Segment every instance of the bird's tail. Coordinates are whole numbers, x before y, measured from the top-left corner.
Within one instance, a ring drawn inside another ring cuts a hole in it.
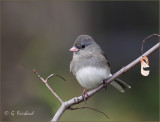
[[[115,88],[121,92],[124,92],[127,87],[128,89],[132,87],[130,86],[121,80],[121,79],[118,78],[116,79],[110,83],[111,85],[115,87]]]

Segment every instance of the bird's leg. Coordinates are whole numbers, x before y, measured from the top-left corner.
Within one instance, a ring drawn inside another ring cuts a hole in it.
[[[107,89],[107,83],[105,81],[107,80],[103,80],[103,84],[106,91]]]
[[[82,97],[84,100],[86,104],[86,100],[87,100],[85,96],[85,95],[89,96],[88,95],[86,92],[86,88],[83,90]]]

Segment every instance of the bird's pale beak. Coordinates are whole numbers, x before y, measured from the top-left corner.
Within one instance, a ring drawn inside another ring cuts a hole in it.
[[[74,52],[78,51],[79,49],[77,47],[73,46],[69,51]]]

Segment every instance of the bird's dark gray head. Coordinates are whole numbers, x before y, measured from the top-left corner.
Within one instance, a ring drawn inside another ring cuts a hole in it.
[[[82,50],[88,51],[92,51],[100,48],[98,44],[93,40],[93,38],[87,35],[82,35],[78,36],[74,43],[73,47],[69,50],[73,52],[84,51]]]
[[[82,49],[86,47],[95,43],[96,42],[92,39],[93,38],[87,35],[80,35],[80,37],[79,35],[74,43],[74,46],[78,48],[78,49]]]

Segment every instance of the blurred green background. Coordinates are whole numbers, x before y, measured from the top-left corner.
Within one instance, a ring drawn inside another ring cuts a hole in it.
[[[78,83],[75,78],[69,70],[69,65],[72,58],[72,53],[68,51],[72,46],[74,41],[78,35],[85,34],[91,35],[103,49],[109,59],[111,66],[111,72],[114,73],[141,55],[141,43],[144,38],[154,33],[159,33],[159,3],[155,1],[153,2],[127,2],[105,1],[101,2],[81,1],[1,1],[1,64],[2,68],[1,73],[2,78],[1,85],[1,120],[6,121],[23,121],[27,120],[34,121],[50,121],[57,110],[60,106],[59,102],[33,72],[23,67],[22,64],[35,68],[41,76],[45,78],[52,73],[59,74],[68,80],[64,81],[59,78],[55,77],[49,80],[49,84],[64,101],[66,101],[74,97],[81,95],[83,89]],[[133,87],[122,94],[115,89],[109,86],[106,92],[104,89],[99,92],[88,100],[86,105],[84,102],[76,106],[89,106],[104,112],[111,118],[107,119],[101,114],[87,109],[72,111],[66,111],[60,119],[62,121],[80,120],[95,121],[159,121],[159,52],[157,51],[149,56],[150,66],[150,75],[147,77],[143,77],[140,73],[140,64],[139,64],[120,77],[123,80]],[[158,42],[157,36],[147,40],[144,46],[144,52]],[[33,116],[24,116],[10,115],[11,111],[31,112],[35,111]],[[4,114],[5,110],[9,112],[9,116]]]

